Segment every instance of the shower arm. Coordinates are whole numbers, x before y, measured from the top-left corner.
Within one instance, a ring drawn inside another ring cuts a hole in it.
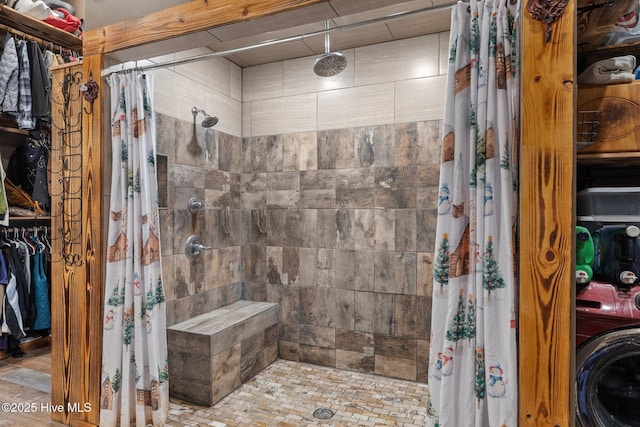
[[[328,32],[324,34],[325,42],[325,54],[330,52],[330,36]],[[329,20],[325,20],[325,30],[329,30]]]

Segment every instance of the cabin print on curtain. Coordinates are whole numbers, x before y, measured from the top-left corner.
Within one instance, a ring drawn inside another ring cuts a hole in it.
[[[105,292],[102,384],[100,402],[100,426],[161,426],[165,425],[168,409],[168,379],[165,302],[162,280],[161,256],[156,173],[155,166],[155,127],[152,106],[150,74],[126,73],[110,75],[112,109],[112,175]]]
[[[500,0],[472,1],[453,6],[449,48],[450,52],[444,115],[434,265],[434,283],[428,376],[427,426],[442,427],[517,427],[517,361],[515,323],[515,297],[517,289],[515,263],[518,186],[517,164],[519,105],[519,83],[517,22],[519,3]]]

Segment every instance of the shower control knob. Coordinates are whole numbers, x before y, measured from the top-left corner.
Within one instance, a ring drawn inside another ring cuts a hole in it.
[[[204,202],[201,200],[194,197],[193,197],[189,199],[188,204],[188,209],[191,213],[195,213],[200,210],[204,208]]]
[[[194,260],[200,257],[203,251],[211,250],[212,248],[211,246],[207,246],[202,244],[199,237],[195,235],[190,235],[187,240],[185,247],[185,254],[190,260]]]

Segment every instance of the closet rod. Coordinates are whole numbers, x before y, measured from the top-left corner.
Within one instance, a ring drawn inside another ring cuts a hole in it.
[[[52,42],[47,40],[44,40],[35,36],[28,34],[16,29],[0,23],[0,30],[10,33],[19,38],[29,40],[35,42],[42,47],[50,50],[56,52],[74,52],[68,48]]]

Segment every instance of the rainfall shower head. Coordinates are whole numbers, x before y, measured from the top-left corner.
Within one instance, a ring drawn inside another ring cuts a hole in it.
[[[329,77],[337,75],[345,69],[347,65],[347,61],[344,55],[339,52],[330,52],[330,41],[328,32],[325,36],[325,53],[319,58],[315,62],[313,67],[315,74],[321,77]],[[325,20],[325,29],[329,30],[329,20]]]
[[[208,115],[205,111],[196,107],[192,107],[192,113],[194,117],[194,123],[196,117],[198,113],[202,113],[205,117],[201,123],[201,126],[205,128],[209,128],[214,126],[218,123],[218,119],[217,117]]]

